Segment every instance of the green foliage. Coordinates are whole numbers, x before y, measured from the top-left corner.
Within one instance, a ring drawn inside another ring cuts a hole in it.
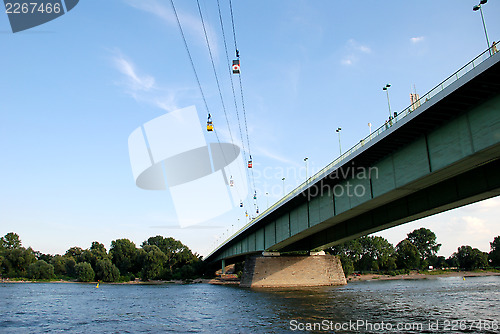
[[[392,259],[395,251],[393,245],[389,243],[386,239],[378,236],[365,236],[358,239],[349,241],[343,244],[332,247],[329,252],[340,257],[342,263],[346,262],[344,270],[347,276],[355,270],[357,271],[388,270],[394,269],[394,259]]]
[[[431,257],[436,255],[437,251],[440,249],[441,245],[436,243],[436,237],[435,233],[428,229],[424,228],[420,228],[415,230],[408,234],[407,239],[414,245],[415,245],[419,252],[421,257],[421,261],[427,260]]]
[[[493,242],[490,243],[491,250],[489,254],[489,258],[491,266],[497,267],[500,266],[500,236],[498,236],[494,238]]]
[[[460,246],[456,254],[460,267],[467,270],[482,268],[486,267],[488,264],[488,254],[470,246]]]
[[[143,245],[144,253],[141,254],[142,258],[141,257],[142,267],[141,275],[144,280],[158,279],[162,279],[162,273],[165,277],[164,270],[164,264],[167,263],[167,256],[155,245]]]
[[[72,277],[84,282],[96,279],[108,282],[120,280],[134,280],[139,273],[143,279],[169,279],[176,278],[187,280],[196,278],[210,271],[207,263],[201,261],[201,257],[193,253],[179,241],[172,238],[165,238],[161,236],[152,237],[143,243],[142,248],[136,248],[135,244],[127,239],[119,239],[112,242],[109,254],[103,244],[94,241],[89,249],[83,249],[79,247],[73,247],[67,250],[63,256],[46,254],[21,247],[21,242],[18,235],[11,232],[0,239],[0,276],[13,278],[31,277],[35,278],[62,277]]]
[[[145,248],[145,246],[157,246],[163,253],[166,257],[165,267],[167,267],[172,271],[181,267],[187,264],[190,264],[199,260],[199,259],[196,255],[192,253],[190,249],[179,241],[174,239],[170,237],[166,238],[158,235],[158,236],[148,238],[148,241],[143,242],[142,247]]]
[[[396,247],[396,264],[398,268],[403,269],[415,269],[419,268],[421,255],[420,255],[419,251],[416,246],[407,239],[403,239]]]
[[[90,264],[86,262],[76,263],[75,268],[76,277],[79,281],[84,282],[90,282],[94,280],[95,274],[95,273]]]
[[[60,255],[55,255],[51,260],[50,262],[54,268],[54,274],[57,275],[65,275],[67,274],[66,263],[66,258]]]
[[[3,249],[16,249],[21,248],[21,242],[20,237],[16,233],[10,232],[11,233],[7,233],[4,237],[0,238],[0,244]]]
[[[133,272],[138,273],[138,268],[137,261],[138,251],[135,244],[131,241],[127,239],[119,239],[111,242],[111,247],[109,252],[111,257],[112,263],[116,265],[120,271],[121,275],[125,275],[129,272]]]
[[[102,259],[102,260],[97,261],[95,275],[96,273],[96,279],[99,280],[106,282],[114,282],[118,280],[120,276],[120,273],[117,267],[108,259]]]
[[[30,248],[26,249],[22,247],[16,248],[9,248],[5,249],[2,253],[3,258],[2,263],[2,271],[4,276],[12,278],[17,277],[26,277],[29,265],[35,262],[36,258],[32,249]]]
[[[75,265],[76,267],[76,262],[73,257],[66,257],[65,255],[65,262],[66,274],[72,277],[75,277],[76,279],[76,272]]]
[[[27,275],[29,278],[36,279],[49,279],[53,278],[54,274],[54,266],[50,264],[49,264],[43,260],[39,260],[34,263],[30,264],[27,271]]]

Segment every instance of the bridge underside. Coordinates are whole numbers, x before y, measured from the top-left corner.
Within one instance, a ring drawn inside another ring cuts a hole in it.
[[[405,223],[489,198],[500,195],[500,160],[497,159],[483,164],[467,172],[445,180],[371,209],[368,207],[378,205],[374,202],[367,204],[365,208],[359,208],[360,211],[366,209],[366,212],[358,213],[355,217],[346,218],[356,213],[346,213],[343,221],[336,223],[342,217],[335,217],[325,222],[329,227],[316,231],[312,229],[305,232],[309,235],[297,236],[298,242],[292,238],[274,246],[272,250],[288,251],[324,249],[358,237],[379,231]]]

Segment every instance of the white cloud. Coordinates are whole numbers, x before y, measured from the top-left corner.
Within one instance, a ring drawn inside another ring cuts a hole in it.
[[[154,76],[146,75],[142,75],[138,74],[134,64],[128,60],[120,54],[113,58],[114,63],[116,67],[121,73],[125,75],[127,83],[128,88],[133,91],[148,91],[154,88],[155,82]]]
[[[172,8],[161,3],[156,0],[123,0],[130,6],[154,15],[164,21],[168,25],[176,28],[177,30],[178,25]],[[206,46],[206,41],[202,23],[199,15],[193,15],[183,12],[176,7],[176,11],[183,30],[185,34],[188,33],[197,37],[197,43]],[[211,50],[214,57],[217,57],[218,51],[216,35],[213,28],[205,21],[205,27],[210,45]]]
[[[189,91],[193,97],[192,89],[175,88],[165,88],[158,85],[154,76],[148,74],[142,73],[134,63],[119,51],[115,51],[112,60],[113,64],[119,72],[123,75],[123,79],[117,82],[117,85],[124,87],[125,92],[135,99],[138,102],[150,104],[168,112],[179,109],[178,105],[179,95]]]
[[[424,36],[420,36],[418,37],[414,37],[410,38],[411,43],[416,44],[421,42],[425,40],[425,37]]]
[[[358,62],[362,54],[371,54],[372,50],[369,46],[362,44],[353,39],[347,41],[345,48],[344,46],[346,55],[341,59],[341,64],[347,66],[353,65]]]
[[[353,50],[368,54],[371,53],[371,48],[366,45],[361,44],[353,39],[350,39],[348,42],[348,48],[352,49]]]

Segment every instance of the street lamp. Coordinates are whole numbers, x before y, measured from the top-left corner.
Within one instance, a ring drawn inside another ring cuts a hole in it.
[[[341,146],[341,140],[340,135],[341,129],[340,127],[336,129],[337,134],[338,132],[339,142],[339,151],[340,155],[342,155]]]
[[[282,178],[283,186],[283,197],[285,197],[285,177]]]
[[[389,114],[390,118],[392,116],[391,111],[390,102],[389,97],[388,88],[392,86],[390,84],[386,84],[383,88],[384,92],[385,90],[387,94],[388,106],[389,110]]]
[[[368,123],[369,131],[370,136],[372,132],[371,126],[372,128],[372,123]]]
[[[490,47],[489,40],[487,32],[483,14],[482,9],[482,5],[486,4],[487,2],[487,0],[481,0],[480,3],[481,4],[476,5],[473,7],[473,11],[475,11],[479,10],[481,14],[482,21],[487,43],[487,46],[489,51],[490,57],[492,54],[492,52]]]
[[[308,180],[308,162],[307,164],[308,157],[307,157],[305,158],[304,158],[306,173],[306,184]]]
[[[269,193],[267,191],[266,193],[267,205],[267,209],[269,209],[269,195],[268,197]]]

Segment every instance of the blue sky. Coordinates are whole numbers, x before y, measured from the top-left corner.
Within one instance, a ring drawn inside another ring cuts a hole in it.
[[[244,211],[237,208],[196,228],[182,229],[177,227],[174,208],[168,192],[142,190],[135,186],[128,154],[127,140],[133,130],[152,119],[177,109],[195,105],[202,121],[207,114],[168,0],[86,0],[62,17],[28,31],[12,34],[6,14],[0,13],[1,62],[3,66],[0,78],[0,150],[1,154],[0,235],[13,231],[20,235],[24,245],[48,253],[62,253],[71,246],[86,248],[96,239],[108,247],[112,240],[126,237],[139,244],[148,237],[159,234],[179,239],[195,251],[206,255],[220,235],[244,223]],[[391,83],[390,94],[392,110],[402,110],[410,104],[409,95],[413,87],[422,95],[484,50],[486,45],[480,14],[471,10],[476,1],[366,1],[350,2],[328,1],[232,1],[240,56],[250,143],[256,172],[260,172],[258,204],[261,210],[279,199],[282,192],[282,177],[286,177],[285,186],[290,191],[302,181],[305,174],[304,156],[309,158],[309,172],[320,169],[337,157],[339,149],[336,128],[342,127],[341,138],[344,151],[369,133],[368,122],[376,128],[384,123],[388,113],[386,95],[381,89],[387,83]],[[443,245],[441,255],[449,256],[459,245],[468,244],[489,252],[489,243],[499,232],[496,218],[500,212],[500,200],[493,199],[385,231],[380,234],[396,244],[414,229],[424,225],[434,231]],[[177,1],[176,6],[208,104],[221,139],[230,141],[195,0]],[[235,142],[240,144],[216,2],[212,0],[201,4]],[[500,3],[490,0],[483,8],[490,41],[500,40]],[[220,0],[230,57],[234,55],[228,0]],[[213,143],[215,138],[206,132],[206,140]]]

